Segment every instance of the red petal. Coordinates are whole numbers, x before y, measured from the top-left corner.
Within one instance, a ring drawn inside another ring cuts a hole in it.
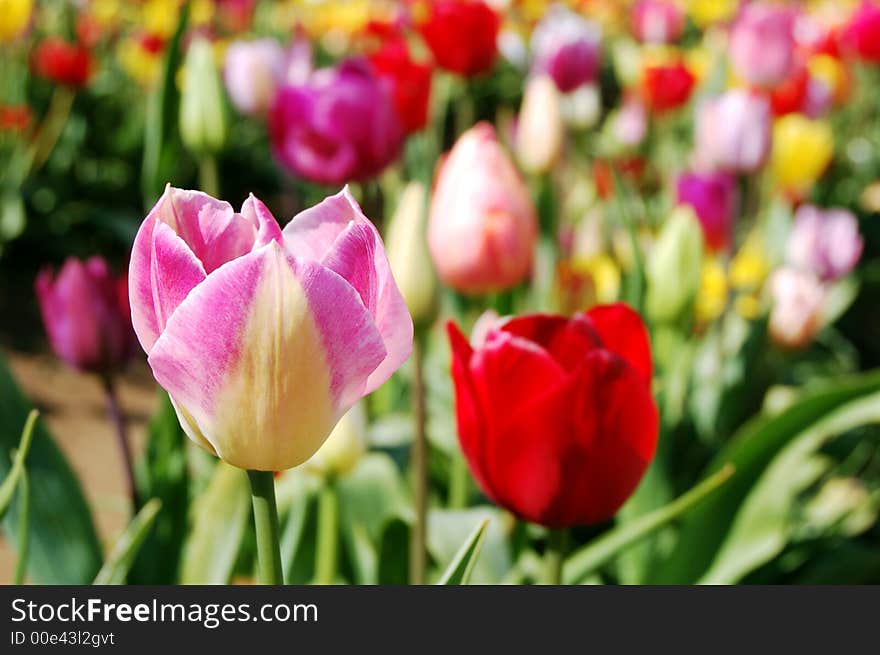
[[[586,315],[591,322],[606,348],[629,362],[641,375],[645,383],[650,385],[652,374],[652,362],[650,342],[647,330],[639,314],[625,304],[618,303],[607,305],[597,306],[587,311]]]
[[[572,371],[580,365],[586,353],[600,346],[602,342],[591,322],[582,315],[578,315],[569,320],[561,316],[535,314],[512,319],[500,327],[504,331],[525,338],[542,346],[566,371]]]

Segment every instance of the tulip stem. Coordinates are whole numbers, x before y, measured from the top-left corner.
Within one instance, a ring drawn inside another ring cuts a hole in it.
[[[202,156],[199,162],[199,182],[201,190],[205,193],[214,197],[219,197],[220,192],[219,185],[219,176],[216,158],[212,154],[207,154]]]
[[[259,580],[261,584],[274,585],[283,585],[283,576],[279,543],[279,528],[277,511],[275,499],[274,476],[272,471],[247,470],[252,492],[252,499],[258,557]]]
[[[333,480],[328,480],[322,487],[319,497],[315,573],[315,583],[321,585],[331,585],[335,583],[337,571],[338,523],[338,497],[336,488]]]
[[[119,447],[123,457],[123,464],[129,495],[134,515],[138,512],[141,507],[133,465],[133,457],[127,435],[126,419],[119,403],[115,383],[111,378],[107,376],[104,380],[104,387],[107,400],[108,414],[114,427]]]
[[[410,463],[414,489],[415,523],[411,532],[410,549],[410,584],[425,585],[428,478],[428,447],[426,433],[426,419],[425,394],[423,374],[424,352],[424,334],[419,332],[414,340],[413,353],[413,383],[412,388],[414,411],[415,431]]]
[[[562,570],[567,547],[568,534],[566,529],[549,530],[547,547],[545,551],[544,560],[544,584],[551,585],[560,585],[562,581]]]
[[[450,509],[462,509],[466,507],[468,498],[468,471],[466,461],[461,453],[457,452],[452,456],[449,487],[448,505]]]

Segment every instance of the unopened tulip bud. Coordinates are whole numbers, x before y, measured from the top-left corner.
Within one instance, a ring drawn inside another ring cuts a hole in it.
[[[771,162],[774,176],[777,184],[784,189],[795,192],[805,192],[814,184],[823,173],[832,159],[834,147],[834,139],[831,126],[823,121],[811,120],[800,114],[789,114],[778,119],[774,126],[772,156]]]
[[[770,289],[773,301],[769,322],[770,335],[774,342],[785,348],[798,349],[809,345],[821,325],[822,309],[826,294],[823,285],[812,273],[791,268],[782,268],[774,273],[770,280]]]
[[[224,99],[220,77],[215,63],[212,45],[206,38],[196,38],[190,44],[185,61],[184,83],[181,97],[180,116],[180,132],[183,143],[192,152],[198,154],[215,153],[221,149],[225,140],[228,127],[224,107]]]
[[[561,153],[564,134],[559,93],[553,80],[548,75],[540,75],[532,78],[527,84],[516,132],[516,147],[518,160],[526,171],[537,174],[546,173],[552,168]]]
[[[335,477],[347,474],[354,469],[368,449],[367,434],[367,422],[365,413],[362,403],[358,403],[342,417],[321,447],[306,463],[305,467],[309,470],[324,477]]]
[[[692,304],[699,290],[701,283],[703,248],[700,224],[690,207],[677,207],[666,222],[650,255],[647,270],[647,289],[646,306],[648,314],[654,321],[671,322],[684,314]]]
[[[697,110],[696,123],[696,156],[699,166],[712,170],[720,170],[732,172],[754,172],[764,165],[770,152],[771,138],[771,106],[765,97],[738,89],[701,103]]]
[[[585,84],[562,96],[561,103],[562,116],[566,124],[577,129],[586,129],[596,125],[601,115],[602,107],[601,93],[598,84]]]
[[[508,289],[520,283],[531,271],[538,230],[534,205],[523,180],[498,140],[494,130],[488,123],[479,123],[460,137],[440,169],[431,202],[428,235],[428,245],[440,279],[450,287],[463,293],[484,293]]]
[[[401,195],[398,206],[391,220],[386,240],[387,256],[399,288],[416,325],[429,325],[436,313],[437,285],[427,246],[426,226],[427,222],[427,197],[424,185],[418,182],[410,182]]]

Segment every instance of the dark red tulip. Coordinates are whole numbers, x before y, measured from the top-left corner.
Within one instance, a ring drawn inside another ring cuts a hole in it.
[[[643,89],[647,105],[655,112],[660,113],[675,109],[688,102],[695,83],[695,77],[681,61],[666,65],[655,65],[647,66],[644,71]]]
[[[123,274],[118,276],[112,274],[106,261],[99,257],[93,257],[83,262],[70,257],[55,276],[49,268],[41,271],[36,279],[35,286],[44,325],[50,344],[58,357],[76,369],[108,375],[122,368],[135,352],[137,345],[132,326],[128,300],[127,276]]]
[[[405,41],[401,39],[395,39],[385,43],[379,50],[370,55],[369,59],[376,73],[390,84],[392,99],[405,130],[409,133],[416,132],[424,128],[427,122],[431,83],[433,69],[430,64],[417,62],[411,57]]]
[[[88,49],[78,43],[72,43],[56,37],[44,39],[37,47],[33,57],[33,67],[36,74],[59,84],[80,88],[86,85],[92,72],[92,59]]]
[[[421,33],[439,66],[446,70],[465,76],[472,76],[486,72],[492,68],[497,57],[497,39],[500,26],[500,16],[491,8],[481,0],[432,0],[429,4],[427,18],[421,26]]]
[[[599,523],[612,517],[636,488],[654,455],[659,429],[658,411],[650,391],[652,365],[648,335],[640,316],[623,304],[597,307],[568,319],[562,316],[532,315],[513,318],[489,330],[482,342],[472,346],[453,323],[447,325],[453,353],[452,369],[460,444],[476,481],[489,498],[522,518],[552,528]]]

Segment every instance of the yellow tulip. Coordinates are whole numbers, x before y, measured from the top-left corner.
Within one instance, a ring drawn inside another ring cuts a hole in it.
[[[834,140],[831,127],[826,121],[812,120],[801,114],[790,114],[778,119],[774,126],[772,160],[772,169],[777,185],[787,190],[803,193],[807,191],[823,173],[832,159],[834,147]]]
[[[698,322],[705,324],[712,322],[722,315],[726,307],[728,298],[728,286],[726,274],[723,265],[716,258],[705,262],[703,266],[700,289],[697,295],[695,309]]]
[[[29,24],[33,10],[33,0],[0,0],[0,42],[10,42],[23,34]]]
[[[733,16],[739,4],[737,0],[688,0],[687,5],[687,10],[690,17],[699,27],[704,28],[710,25],[727,20]]]

